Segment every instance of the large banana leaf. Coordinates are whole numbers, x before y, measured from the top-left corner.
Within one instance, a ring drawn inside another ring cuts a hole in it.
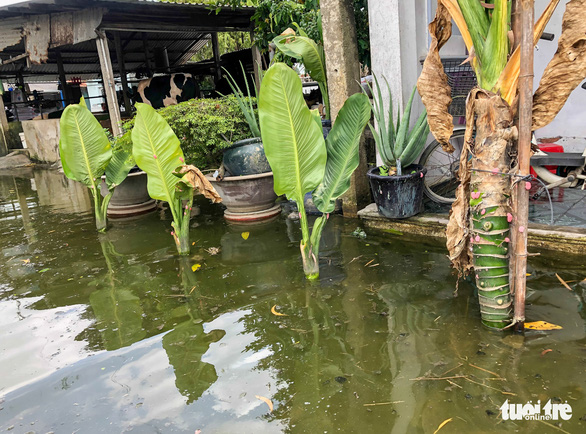
[[[326,82],[326,76],[325,55],[322,47],[317,44],[310,38],[304,36],[288,35],[279,35],[273,41],[278,49],[282,51],[285,55],[302,60],[306,70],[313,79],[318,82]]]
[[[71,104],[64,110],[60,122],[60,140],[59,145],[60,155],[65,173],[68,178],[81,182],[87,186],[93,186],[102,176],[112,156],[112,150],[108,139],[102,127],[92,114],[87,108],[82,98],[79,104]]]
[[[370,118],[371,108],[368,97],[363,94],[355,94],[346,100],[335,121],[333,127],[326,140],[327,160],[324,178],[313,194],[314,203],[322,213],[332,213],[335,208],[335,200],[347,191],[350,186],[350,177],[359,164],[359,149],[360,137]]]
[[[183,164],[184,159],[179,140],[165,120],[149,105],[141,103],[136,103],[137,113],[134,127],[132,131],[133,155],[137,165],[148,175],[148,191],[151,198],[168,202],[175,218],[179,210],[175,210],[175,186],[180,179],[173,175],[174,169]]]
[[[322,130],[316,121],[304,101],[301,81],[295,72],[284,64],[277,63],[268,70],[261,85],[259,107],[259,114],[262,138],[266,155],[274,175],[274,190],[279,195],[285,194],[290,199],[302,204],[305,193],[314,190],[323,179],[326,160],[326,149]]]
[[[135,166],[135,164],[132,153],[121,147],[112,150],[112,157],[105,171],[107,185],[109,190],[111,190],[123,182],[126,178],[131,169]]]

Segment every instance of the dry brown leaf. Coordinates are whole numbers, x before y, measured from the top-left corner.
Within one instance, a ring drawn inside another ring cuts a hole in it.
[[[586,0],[572,0],[567,4],[562,23],[562,32],[560,36],[556,53],[546,68],[534,97],[533,106],[533,131],[549,124],[563,107],[571,93],[586,77]]]
[[[272,413],[274,406],[273,408],[273,404],[271,400],[263,396],[255,395],[256,398],[264,402],[268,405],[270,413],[271,411]]]
[[[452,100],[450,87],[438,52],[451,36],[451,17],[449,11],[442,2],[438,2],[438,6],[435,18],[428,26],[431,37],[431,42],[428,54],[423,65],[423,69],[417,83],[418,91],[427,110],[429,127],[433,135],[446,152],[453,152],[454,149],[449,140],[453,132],[453,120],[448,110]]]
[[[192,165],[184,165],[177,169],[178,174],[184,175],[182,179],[190,184],[193,188],[198,190],[199,194],[203,194],[208,199],[212,200],[212,203],[219,203],[223,201],[215,189],[198,168]]]
[[[558,279],[562,285],[566,288],[571,291],[573,291],[571,287],[556,273],[557,274],[555,274]]]

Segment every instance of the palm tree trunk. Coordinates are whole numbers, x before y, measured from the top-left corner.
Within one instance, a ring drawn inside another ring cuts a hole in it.
[[[515,157],[514,153],[516,136],[516,129],[513,125],[513,113],[509,105],[499,96],[487,91],[477,89],[469,97],[474,99],[473,109],[469,116],[474,116],[476,136],[470,151],[471,157],[469,227],[475,277],[478,290],[482,322],[490,328],[502,329],[510,323],[512,312],[512,302],[509,281],[510,239],[510,224],[513,218],[511,210],[511,179],[508,175]]]

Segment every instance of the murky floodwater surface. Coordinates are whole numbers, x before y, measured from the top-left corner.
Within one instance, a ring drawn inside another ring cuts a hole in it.
[[[351,235],[359,222],[331,217],[322,240],[321,282],[306,282],[299,259],[299,224],[283,218],[267,224],[248,227],[229,226],[223,221],[221,208],[200,201],[200,214],[192,219],[192,255],[179,259],[172,243],[169,218],[162,210],[130,222],[116,222],[106,234],[95,233],[88,191],[53,171],[26,171],[0,179],[0,431],[47,433],[95,432],[184,433],[355,433],[432,433],[448,418],[442,432],[586,432],[586,316],[583,260],[531,260],[527,320],[545,320],[563,326],[562,331],[528,332],[525,337],[491,333],[481,326],[473,287],[465,281],[454,298],[455,280],[442,247],[369,233],[365,240]],[[503,421],[498,409],[508,399],[510,403],[569,402],[574,413],[569,421]],[[572,293],[558,283],[556,272],[574,287]]]

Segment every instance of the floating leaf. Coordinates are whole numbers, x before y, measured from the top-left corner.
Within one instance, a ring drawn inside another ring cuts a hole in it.
[[[192,267],[192,271],[194,271],[194,272],[200,269],[201,268],[201,264],[194,264]]]
[[[277,316],[288,316],[288,315],[280,313],[276,311],[276,305],[274,305],[271,309],[271,313],[272,313]]]
[[[25,260],[21,260],[24,264],[28,264],[30,263],[30,259],[23,259]]]
[[[244,240],[247,240],[249,238],[250,234],[249,232],[242,232],[241,235]]]
[[[434,434],[438,433],[444,426],[453,420],[453,418],[449,418],[442,422],[434,432]]]
[[[255,395],[256,398],[264,402],[268,405],[270,413],[271,411],[272,413],[274,406],[273,408],[273,404],[271,400],[265,397],[257,395]]]
[[[541,356],[543,356],[548,353],[554,351],[551,349],[547,349],[541,352]]]
[[[524,325],[525,329],[536,330],[546,331],[551,330],[558,330],[563,328],[563,327],[543,321],[535,321],[537,322],[533,322],[525,323]]]
[[[556,273],[557,274],[555,274],[558,279],[562,284],[564,287],[571,291],[573,291],[571,287]]]
[[[48,271],[49,269],[50,271],[50,268],[47,268],[40,270],[39,273],[44,273]]]

